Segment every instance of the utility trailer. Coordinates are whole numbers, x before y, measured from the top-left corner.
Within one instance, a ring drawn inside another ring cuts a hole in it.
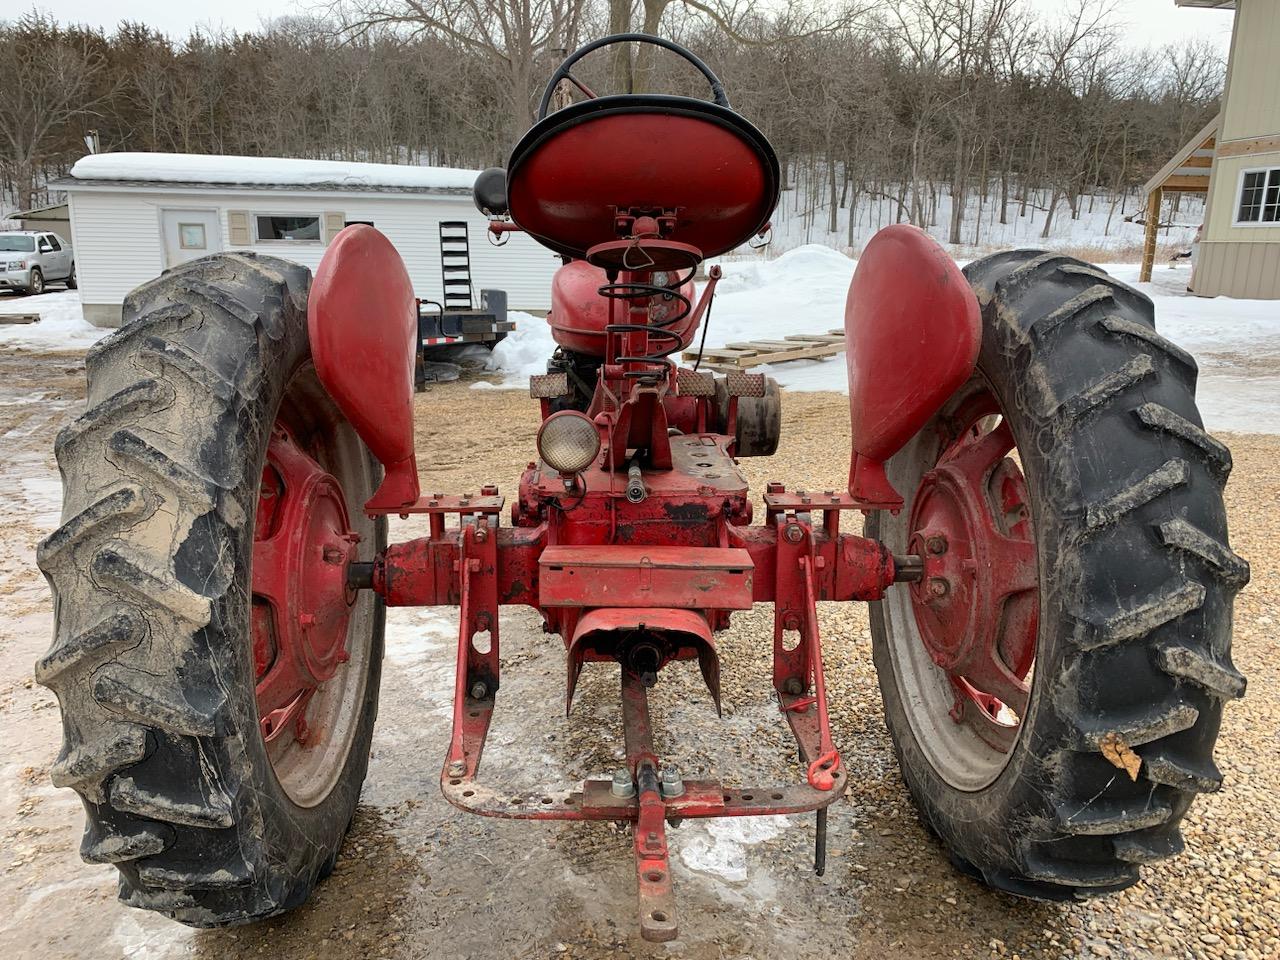
[[[515,328],[515,323],[507,318],[507,294],[504,290],[480,289],[477,306],[472,274],[466,221],[441,221],[439,225],[441,259],[442,297],[439,301],[416,299],[418,336],[415,363],[415,389],[422,390],[428,379],[428,364],[432,361],[431,353],[439,348],[467,344],[482,344],[491,349]]]

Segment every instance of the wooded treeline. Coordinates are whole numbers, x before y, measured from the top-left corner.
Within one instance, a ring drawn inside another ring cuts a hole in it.
[[[975,198],[1001,205],[1001,223],[1036,191],[1060,217],[1073,214],[1084,193],[1117,194],[1142,182],[1214,114],[1225,68],[1216,50],[1200,40],[1156,50],[1136,50],[1099,0],[1082,0],[1050,21],[1036,17],[1021,0],[909,0],[844,9],[798,2],[769,12],[684,0],[353,0],[308,17],[278,19],[258,32],[168,38],[142,24],[124,24],[113,33],[66,25],[34,12],[0,29],[0,185],[9,204],[22,209],[46,198],[43,185],[86,152],[83,137],[96,130],[102,149],[310,157],[480,167],[503,162],[515,136],[529,125],[544,82],[568,49],[610,31],[641,28],[685,43],[722,77],[733,105],[771,137],[790,183],[801,178],[835,231],[836,211],[866,196],[891,197],[901,220],[932,221],[941,191],[951,195],[950,239],[960,243],[963,217]],[[705,80],[676,57],[643,49],[591,56],[574,72],[598,92],[639,89],[707,96]]]

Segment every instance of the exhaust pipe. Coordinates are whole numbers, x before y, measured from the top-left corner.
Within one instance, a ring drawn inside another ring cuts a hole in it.
[[[630,503],[639,504],[647,498],[648,492],[644,484],[640,466],[638,460],[633,460],[628,469],[628,480],[626,490],[626,497]]]

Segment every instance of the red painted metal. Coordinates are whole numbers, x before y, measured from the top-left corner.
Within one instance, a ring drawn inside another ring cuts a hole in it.
[[[343,493],[336,479],[305,451],[282,421],[273,428],[261,482],[251,572],[251,591],[255,600],[252,621],[255,664],[257,668],[256,692],[262,735],[270,743],[288,732],[300,740],[306,740],[305,710],[315,692],[348,658],[345,644],[353,594],[347,589],[347,570],[360,537],[351,531]]]
[[[519,146],[507,174],[511,218],[524,230],[553,248],[583,256],[593,245],[635,235],[619,218],[632,210],[656,210],[670,219],[662,223],[663,237],[698,248],[707,257],[719,255],[745,242],[766,224],[776,199],[776,180],[758,149],[739,131],[711,117],[654,108],[637,112],[597,112],[560,125],[523,151]]]
[[[853,444],[849,489],[818,492],[767,487],[764,524],[753,526],[747,480],[734,458],[736,397],[761,385],[739,377],[725,411],[715,408],[716,384],[677,367],[672,357],[692,339],[711,304],[717,270],[696,306],[691,275],[700,260],[744,241],[767,220],[777,189],[770,151],[721,107],[653,106],[660,99],[610,98],[548,116],[518,146],[507,174],[513,226],[576,258],[555,274],[549,323],[562,348],[600,360],[593,397],[564,399],[563,373],[534,383],[544,417],[578,417],[601,438],[598,456],[568,477],[537,461],[524,470],[507,527],[499,526],[505,503],[494,487],[470,496],[420,495],[412,471],[412,330],[398,319],[403,267],[376,231],[344,231],[321,265],[310,319],[320,377],[390,472],[368,512],[428,515],[429,536],[395,545],[351,575],[393,605],[456,605],[460,610],[452,732],[440,779],[444,797],[462,810],[488,816],[543,820],[618,820],[632,823],[642,935],[651,940],[670,940],[678,931],[665,824],[672,819],[823,811],[843,793],[848,775],[831,735],[817,602],[879,599],[898,580],[924,575],[912,589],[923,641],[956,686],[956,718],[998,741],[999,708],[1025,709],[1025,678],[1034,658],[1035,576],[1025,483],[1011,459],[1008,432],[983,433],[996,406],[967,407],[914,500],[912,554],[899,565],[883,544],[840,530],[844,511],[900,507],[882,466],[971,374],[979,345],[977,301],[949,257],[922,232],[903,226],[882,230],[867,248],[852,283],[846,310]],[[477,776],[499,690],[498,611],[502,604],[530,605],[565,643],[567,708],[585,664],[619,664],[627,768],[612,781],[598,779],[526,792],[488,785]],[[786,786],[727,788],[716,780],[664,777],[648,709],[647,689],[671,661],[697,660],[718,710],[720,667],[714,635],[756,602],[774,603],[771,676],[780,711],[799,747],[800,769]],[[552,412],[566,402],[587,406],[584,412]],[[818,871],[826,822],[819,816]]]
[[[387,238],[372,227],[358,223],[342,230],[330,243],[316,271],[308,303],[308,326],[312,355],[318,377],[362,439],[385,468],[384,480],[366,506],[370,512],[385,512],[417,502],[419,491],[413,432],[414,366],[417,334],[416,301],[409,276],[398,253]]]
[[[608,281],[604,270],[583,260],[575,260],[560,267],[553,276],[551,290],[551,308],[547,318],[554,341],[567,349],[586,356],[604,357],[606,352],[605,328],[610,322],[610,301],[597,292]],[[670,328],[688,344],[696,331],[702,313],[691,313],[685,318]],[[691,300],[697,292],[691,276],[678,290]],[[666,312],[674,313],[679,301],[670,300],[659,305],[659,318]],[[664,285],[672,281],[660,277],[654,281]]]
[[[1016,444],[1005,420],[992,429],[989,423],[1000,410],[993,395],[983,392],[957,411],[958,432],[943,449],[934,468],[924,475],[914,499],[909,550],[924,557],[924,577],[909,586],[920,637],[934,662],[949,674],[957,696],[952,718],[971,727],[990,745],[1005,752],[1011,749],[1029,700],[1028,674],[1034,660],[1039,608],[1037,556],[1025,482],[1015,461],[1009,457]]]
[[[852,437],[849,493],[872,507],[898,509],[903,500],[884,475],[883,462],[900,449],[972,374],[981,340],[980,313],[976,297],[954,260],[927,233],[913,226],[901,224],[884,228],[875,235],[862,254],[847,296],[845,320]]]
[[[656,681],[658,671],[672,661],[696,659],[718,715],[721,709],[719,661],[714,642],[712,624],[708,618],[717,616],[706,611],[673,607],[588,608],[572,627],[566,658],[568,673],[566,696],[566,714],[570,712],[578,678],[584,663],[617,661],[625,669],[644,674]]]
[[[646,546],[554,546],[548,546],[540,557],[540,602],[543,607],[667,607],[687,609],[749,609],[752,603],[752,563],[749,553],[741,549]]]

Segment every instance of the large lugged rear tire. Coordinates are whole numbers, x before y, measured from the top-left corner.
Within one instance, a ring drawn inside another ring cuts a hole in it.
[[[81,794],[88,821],[80,852],[87,861],[118,866],[121,900],[199,927],[257,920],[298,906],[332,866],[353,813],[365,774],[377,702],[383,630],[383,605],[368,592],[353,600],[343,641],[350,659],[309,701],[325,722],[306,737],[267,744],[255,687],[268,654],[254,648],[262,612],[251,576],[260,498],[267,495],[268,448],[284,423],[342,488],[360,559],[370,560],[385,541],[385,523],[367,520],[361,509],[380,477],[376,463],[320,387],[310,363],[306,318],[309,271],[273,258],[228,253],[190,262],[139,288],[125,299],[125,327],[88,353],[88,411],[60,433],[55,447],[64,482],[63,525],[39,546],[38,560],[53,589],[56,605],[55,640],[36,668],[37,679],[56,692],[63,711],[64,746],[52,770],[53,782]]]
[[[1034,664],[1014,670],[1029,692],[1020,717],[996,723],[999,699],[967,734],[960,702],[948,716],[949,677],[936,664],[940,643],[922,655],[921,638],[934,629],[905,584],[871,609],[873,645],[886,717],[906,784],[924,820],[963,868],[1006,892],[1055,900],[1122,889],[1137,881],[1139,865],[1182,851],[1178,825],[1197,793],[1219,789],[1222,779],[1212,757],[1224,701],[1244,694],[1245,682],[1230,660],[1232,598],[1248,579],[1248,565],[1229,549],[1222,489],[1232,464],[1228,450],[1205,432],[1193,398],[1197,369],[1193,358],[1155,332],[1151,300],[1093,267],[1063,255],[1016,250],[977,261],[965,271],[982,304],[983,338],[976,376],[889,464],[889,477],[909,501],[899,516],[873,515],[867,531],[898,553],[907,552],[914,498],[958,428],[991,429],[990,405],[966,421],[959,411],[975,394],[992,397],[1016,444],[1021,471],[1008,459],[999,467],[1011,523],[1027,517],[1018,489],[1029,508],[1027,589],[1038,591],[1038,618],[1026,632],[1034,641]],[[975,489],[999,500],[991,470]],[[990,742],[1001,729],[1011,738],[1004,750]],[[947,582],[941,582],[933,603],[945,603]]]

